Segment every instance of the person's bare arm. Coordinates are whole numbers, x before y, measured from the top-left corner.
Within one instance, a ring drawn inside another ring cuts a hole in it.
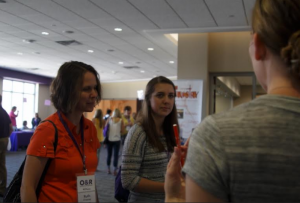
[[[22,181],[21,188],[21,201],[24,202],[37,202],[36,189],[37,187],[42,174],[48,160],[48,158],[32,156],[31,155],[27,155],[27,156],[24,168]]]

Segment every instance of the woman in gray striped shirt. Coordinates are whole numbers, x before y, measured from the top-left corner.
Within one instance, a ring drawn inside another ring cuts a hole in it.
[[[125,142],[122,157],[122,169],[121,174],[122,184],[124,188],[130,190],[129,202],[142,201],[159,201],[164,202],[164,178],[168,162],[173,149],[176,144],[173,131],[173,124],[178,124],[175,101],[175,87],[171,80],[162,76],[154,78],[147,83],[145,94],[145,98],[143,102],[142,108],[139,113],[136,124],[129,130]]]

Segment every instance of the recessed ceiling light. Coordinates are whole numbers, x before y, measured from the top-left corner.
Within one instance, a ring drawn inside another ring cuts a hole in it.
[[[37,40],[29,39],[23,39],[23,42],[26,43],[32,43],[36,41]]]
[[[122,28],[115,28],[114,30],[119,32],[122,31]]]
[[[39,70],[39,68],[29,68],[26,70]]]
[[[174,64],[174,61],[169,61],[169,63]]]
[[[49,33],[47,32],[43,32],[40,34],[45,35],[49,35]]]
[[[23,55],[23,53],[19,52],[20,53],[16,53],[19,55]]]
[[[153,51],[155,49],[153,48],[148,48],[149,51]]]
[[[89,53],[93,53],[95,51],[91,50],[88,50]]]
[[[64,30],[63,33],[69,34],[73,34],[74,32],[75,31],[68,30]]]
[[[119,64],[124,64],[124,62],[119,62]]]
[[[139,71],[142,73],[145,73],[145,71],[143,70]]]

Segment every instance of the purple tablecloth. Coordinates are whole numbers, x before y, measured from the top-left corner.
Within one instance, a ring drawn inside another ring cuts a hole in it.
[[[18,151],[18,148],[22,146],[28,146],[29,143],[32,135],[33,135],[34,132],[32,131],[15,131],[10,135],[11,147],[10,151]]]

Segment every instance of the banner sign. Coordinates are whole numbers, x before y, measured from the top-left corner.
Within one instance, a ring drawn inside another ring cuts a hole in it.
[[[180,129],[180,133],[179,133],[182,138],[187,139],[191,134],[193,129],[201,122],[202,108],[203,80],[177,80],[172,82],[175,84],[176,90],[176,103],[178,120]]]

